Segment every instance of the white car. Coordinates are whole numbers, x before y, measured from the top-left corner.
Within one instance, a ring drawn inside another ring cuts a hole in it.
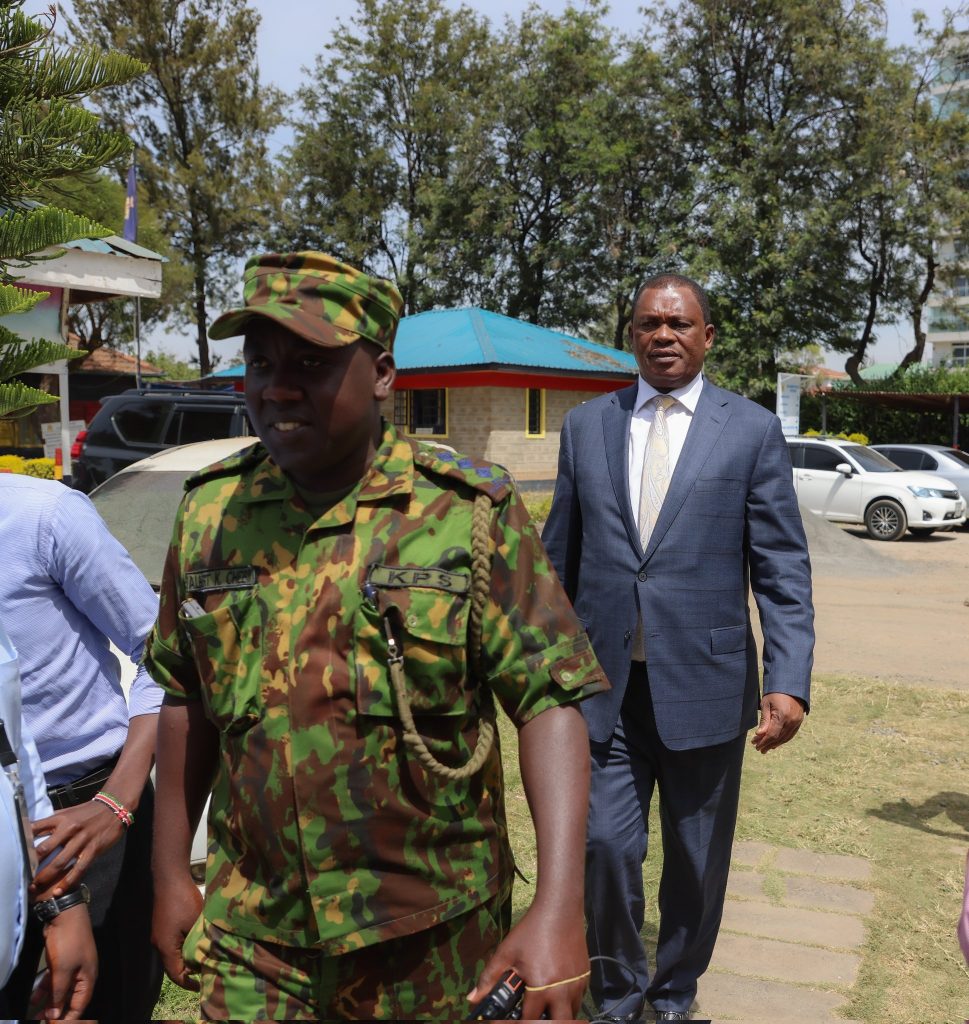
[[[243,436],[199,442],[167,449],[124,468],[93,490],[89,496],[114,536],[122,543],[156,592],[160,589],[162,573],[176,513],[186,479],[206,466],[220,461],[255,442],[255,438]],[[193,841],[191,857],[194,875],[198,881],[203,875],[206,856],[207,807]],[[114,649],[122,668],[122,686],[127,693],[136,670],[130,660]]]
[[[892,541],[900,539],[907,529],[916,535],[925,536],[941,528],[947,529],[965,522],[966,504],[955,485],[936,474],[903,470],[883,455],[866,446],[836,438],[799,436],[787,438],[798,500],[801,505],[831,521],[865,525],[870,536],[877,540]]]
[[[956,485],[969,509],[969,454],[959,449],[933,444],[900,443],[872,445],[873,450],[879,451],[902,469],[922,471],[944,479]]]

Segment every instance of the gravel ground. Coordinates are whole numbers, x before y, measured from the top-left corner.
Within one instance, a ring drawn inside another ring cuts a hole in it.
[[[910,534],[895,543],[870,540],[863,528],[842,528],[806,512],[805,523],[813,564],[817,637],[815,673],[857,675],[912,684],[969,691],[969,529],[964,527],[920,539]]]

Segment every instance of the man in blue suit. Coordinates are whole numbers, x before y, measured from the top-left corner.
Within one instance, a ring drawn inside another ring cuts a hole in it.
[[[616,957],[634,970],[635,984],[620,969],[595,963],[591,989],[601,1008],[615,1020],[638,1020],[648,1001],[658,1020],[689,1019],[699,979],[711,958],[721,919],[736,817],[745,732],[756,725],[751,744],[763,754],[793,738],[808,707],[814,637],[809,555],[793,486],[790,458],[778,419],[762,407],[705,381],[700,371],[715,334],[706,294],[695,281],[666,273],[645,281],[635,296],[629,336],[641,375],[635,385],[572,409],[562,426],[557,487],[542,538],[613,688],[583,704],[591,740],[592,773],[586,871],[586,916],[590,954]],[[647,847],[648,811],[654,788],[659,790],[664,862],[659,889],[660,922],[655,967],[651,977],[640,934],[644,921],[643,868]],[[762,699],[747,591],[754,593],[764,637]]]

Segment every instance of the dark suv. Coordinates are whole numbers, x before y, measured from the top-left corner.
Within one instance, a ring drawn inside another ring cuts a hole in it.
[[[86,431],[80,433],[71,451],[73,486],[86,493],[124,467],[166,448],[192,442],[253,434],[246,415],[244,394],[237,392],[213,392],[183,389],[133,389],[105,399]]]

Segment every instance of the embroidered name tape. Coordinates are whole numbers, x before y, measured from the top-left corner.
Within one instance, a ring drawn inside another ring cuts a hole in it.
[[[247,589],[255,586],[257,579],[255,566],[239,566],[241,567],[221,568],[189,572],[185,576],[185,582],[186,590],[194,592],[203,592],[240,589]]]
[[[457,594],[467,594],[470,588],[470,576],[466,574],[450,572],[438,568],[402,567],[372,564],[368,572],[368,582],[378,587],[389,588],[412,588],[421,587],[441,590]]]

